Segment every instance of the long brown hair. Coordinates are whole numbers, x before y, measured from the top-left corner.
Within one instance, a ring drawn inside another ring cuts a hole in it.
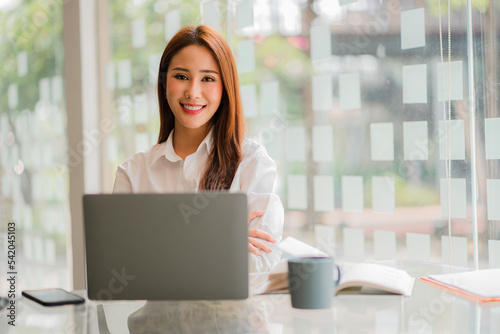
[[[235,62],[229,45],[219,33],[209,26],[201,25],[196,27],[192,26],[187,26],[181,29],[168,43],[163,53],[160,64],[157,88],[160,118],[161,122],[158,143],[166,141],[175,124],[175,119],[166,97],[166,81],[168,68],[173,56],[183,48],[190,45],[198,45],[206,47],[213,55],[220,68],[223,87],[223,92],[221,102],[216,112],[209,122],[213,130],[213,145],[208,157],[206,167],[200,183],[200,189],[214,190],[221,189],[229,189],[242,156],[241,148],[244,136],[244,120],[239,89],[239,85]]]

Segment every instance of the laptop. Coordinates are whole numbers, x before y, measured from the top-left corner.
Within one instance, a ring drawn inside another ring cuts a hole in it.
[[[245,194],[222,192],[201,192],[177,194],[95,194],[83,195],[87,285],[88,298],[92,300],[192,300],[243,299],[248,298],[248,253],[247,198]]]

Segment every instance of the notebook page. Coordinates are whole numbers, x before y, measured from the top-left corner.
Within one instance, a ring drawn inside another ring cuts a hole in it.
[[[411,296],[415,280],[415,279],[408,275],[405,271],[398,269],[376,264],[366,263],[360,263],[347,268],[342,274],[341,280],[339,286],[340,289],[347,284],[352,283],[360,283],[358,285],[371,285],[382,290],[398,292],[406,296]]]
[[[288,237],[281,242],[278,246],[280,250],[284,253],[283,255],[287,257],[328,257],[328,254],[316,248],[296,239],[292,237]]]

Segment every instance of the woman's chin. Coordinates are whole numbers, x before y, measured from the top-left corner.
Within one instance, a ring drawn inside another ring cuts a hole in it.
[[[189,131],[199,130],[204,129],[208,126],[208,122],[183,122],[181,125],[183,128]]]

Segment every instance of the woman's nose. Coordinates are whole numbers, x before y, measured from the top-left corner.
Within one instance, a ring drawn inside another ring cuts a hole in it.
[[[192,80],[189,84],[186,91],[186,98],[195,99],[201,97],[201,92],[200,88],[201,88],[199,83],[194,80]]]

